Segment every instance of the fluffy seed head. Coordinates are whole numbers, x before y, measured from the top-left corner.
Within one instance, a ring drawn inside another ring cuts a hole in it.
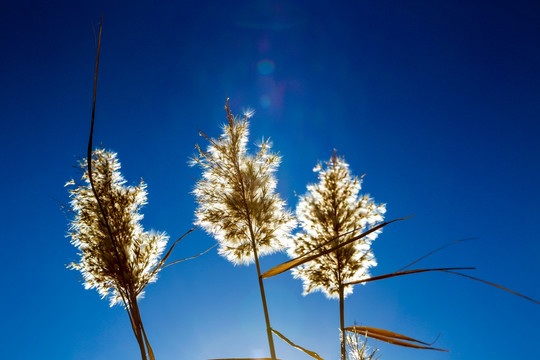
[[[318,176],[318,183],[307,186],[307,193],[301,197],[296,210],[297,217],[302,229],[289,243],[288,252],[291,257],[296,257],[308,252],[329,241],[335,239],[322,249],[333,247],[362,233],[383,220],[383,215],[386,211],[385,204],[378,205],[367,195],[360,195],[361,185],[361,178],[351,176],[348,164],[335,154],[325,165],[319,163],[314,169]],[[371,243],[381,231],[376,231],[356,241],[333,252],[319,257],[292,270],[294,277],[303,280],[304,295],[317,290],[322,291],[328,298],[339,298],[339,284],[361,279],[369,276],[368,269],[376,265],[376,261],[370,249]],[[348,285],[344,289],[345,296],[352,293],[352,286]]]
[[[217,239],[220,245],[218,250],[219,254],[235,264],[248,264],[254,261],[253,241],[259,257],[282,249],[284,239],[288,238],[295,225],[292,215],[285,208],[285,203],[275,191],[277,182],[275,174],[280,162],[280,157],[270,151],[270,141],[264,140],[259,144],[257,153],[253,156],[247,153],[248,131],[248,118],[251,113],[246,114],[241,118],[232,115],[227,103],[225,108],[228,122],[223,127],[223,132],[220,138],[212,139],[201,133],[210,143],[206,151],[198,147],[198,153],[192,160],[193,165],[197,164],[203,170],[202,179],[197,182],[193,192],[197,200],[196,223]]]
[[[120,165],[116,153],[97,148],[92,155],[92,176],[94,185],[107,218],[112,235],[112,240],[97,201],[92,190],[88,176],[86,159],[79,163],[84,172],[81,185],[70,191],[71,207],[75,215],[70,224],[71,243],[79,250],[80,260],[76,263],[72,263],[69,267],[80,271],[83,275],[85,288],[95,288],[103,298],[109,295],[111,306],[121,301],[123,296],[132,293],[141,296],[146,285],[157,279],[159,257],[162,253],[169,238],[165,233],[144,231],[140,223],[143,216],[138,210],[147,202],[146,185],[141,181],[140,186],[128,186],[120,171]],[[65,185],[75,185],[74,180]]]

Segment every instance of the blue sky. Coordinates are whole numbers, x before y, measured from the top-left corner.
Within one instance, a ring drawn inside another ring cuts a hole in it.
[[[69,218],[59,205],[68,201],[65,182],[80,175],[73,166],[85,153],[90,119],[95,53],[94,31],[103,12],[104,24],[97,104],[95,141],[117,152],[126,178],[134,185],[142,177],[148,185],[149,203],[144,209],[144,228],[165,231],[174,239],[192,227],[196,205],[190,193],[200,172],[186,165],[196,143],[206,145],[198,129],[217,137],[225,120],[224,101],[229,96],[234,113],[251,106],[256,112],[251,122],[251,141],[269,136],[284,159],[278,173],[278,190],[292,209],[308,183],[317,180],[311,170],[318,160],[328,160],[334,148],[347,159],[355,175],[366,174],[362,190],[388,206],[387,219],[412,215],[416,218],[387,226],[372,247],[379,264],[372,274],[393,272],[436,247],[457,239],[479,237],[449,248],[419,263],[418,267],[477,266],[471,274],[539,299],[540,147],[540,6],[534,1],[349,1],[338,5],[323,1],[200,1],[189,4],[171,1],[104,2],[20,1],[0,4],[2,55],[0,140],[3,190],[0,223],[3,229],[0,259],[6,274],[0,304],[2,315],[2,357],[22,359],[135,359],[140,356],[126,313],[121,307],[112,308],[94,291],[83,290],[79,274],[64,267],[76,258],[76,250],[66,237]],[[431,342],[441,332],[436,346],[451,350],[450,354],[408,349],[377,343],[383,359],[420,360],[535,358],[539,338],[540,307],[498,289],[447,274],[424,274],[381,281],[358,287],[346,301],[346,323],[380,327]],[[149,285],[140,305],[145,326],[158,359],[199,359],[269,355],[254,267],[235,267],[214,252],[164,270],[157,283]],[[318,293],[302,297],[302,283],[285,274],[265,281],[272,324],[278,331],[329,360],[338,358],[339,304]],[[215,242],[200,229],[181,242],[173,257],[181,258],[200,252]],[[276,338],[277,354],[284,360],[309,358]],[[263,271],[286,260],[283,253],[262,258]]]

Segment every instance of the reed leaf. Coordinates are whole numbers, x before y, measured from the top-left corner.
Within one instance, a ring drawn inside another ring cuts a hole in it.
[[[168,258],[171,255],[172,251],[179,241],[180,241],[186,236],[190,233],[194,231],[199,226],[195,226],[189,230],[178,239],[172,244],[167,252],[160,262],[159,266],[157,267],[162,267],[164,263]]]
[[[517,292],[497,284],[484,280],[469,275],[463,274],[453,270],[473,270],[477,268],[473,267],[459,267],[457,268],[441,268],[423,269],[419,269],[403,271],[396,272],[388,274],[376,276],[347,283],[342,284],[345,285],[351,285],[390,278],[400,276],[414,274],[418,273],[436,271],[443,272],[460,276],[468,278],[500,289],[506,291],[523,298],[527,300],[540,305],[539,301]]]
[[[294,343],[287,338],[276,330],[272,328],[272,332],[274,333],[290,345],[295,348],[303,352],[316,359],[320,360],[324,360],[324,359],[320,357],[317,353],[306,349]]]
[[[145,331],[141,321],[141,328],[144,339],[149,357],[150,360],[155,360],[155,358],[152,347],[151,347],[149,342]]]
[[[525,299],[540,305],[539,301],[519,293],[509,289],[497,284],[484,280],[460,273],[449,270],[441,270],[441,271],[452,274],[457,275],[481,282],[488,285],[493,286],[521,297]]]
[[[184,261],[193,259],[205,254],[217,246],[219,244],[214,244],[214,245],[210,247],[204,251],[200,253],[193,256],[177,260],[171,262],[162,266],[162,268],[163,268],[179,263]]]
[[[195,258],[207,252],[208,250],[195,256],[184,259],[179,260],[165,265],[165,262],[172,252],[175,246],[186,236],[195,230],[198,226],[195,226],[184,234],[173,243],[165,255],[152,270],[150,280],[154,276],[161,270],[166,267],[175,263],[190,259]],[[148,284],[149,280],[147,280],[137,292],[137,295],[142,291],[147,284]]]
[[[353,238],[349,240],[331,248],[320,252],[314,255],[306,256],[305,254],[274,267],[267,271],[260,276],[263,278],[267,278],[275,276],[280,274],[286,271],[301,265],[305,263],[332,252],[338,249],[362,238],[394,222],[408,219],[412,217],[400,218],[385,222],[376,226]],[[318,248],[321,248],[335,240],[336,239],[331,239]]]
[[[471,237],[473,238],[468,238],[456,240],[448,243],[434,250],[433,250],[417,259],[403,267],[397,270],[398,271],[402,271],[411,266],[428,257],[433,254],[446,248],[447,247],[448,247],[462,242],[479,239],[475,237]]]
[[[392,344],[400,346],[421,349],[433,350],[445,352],[449,352],[448,350],[410,343],[415,342],[427,345],[427,343],[411,338],[407,336],[396,333],[386,330],[368,327],[354,326],[345,328],[345,330],[378,340],[380,340]],[[404,340],[410,341],[408,342],[402,340]]]
[[[456,267],[454,268],[442,268],[420,269],[410,270],[391,273],[372,277],[342,284],[345,285],[352,285],[360,283],[370,282],[399,276],[408,275],[418,273],[436,271],[447,272],[451,270],[473,270],[477,268],[471,267]]]
[[[377,328],[362,326],[353,326],[345,329],[345,330],[362,334],[368,333],[368,337],[370,333],[371,334],[388,337],[394,338],[407,341],[421,343],[419,344],[430,345],[429,343],[423,342],[407,336],[387,330]]]

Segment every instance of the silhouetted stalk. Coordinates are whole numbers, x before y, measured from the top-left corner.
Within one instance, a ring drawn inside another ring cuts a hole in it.
[[[143,359],[147,359],[147,353],[151,360],[153,360],[154,356],[150,345],[145,332],[137,301],[136,296],[132,294],[130,303],[132,317],[133,317],[136,327],[136,336],[140,346]]]
[[[344,287],[342,283],[340,281],[339,288],[339,297],[340,319],[341,341],[341,360],[346,360],[346,348],[345,346],[346,342],[346,338],[344,322],[344,293],[343,289]]]
[[[126,307],[126,311],[129,317],[131,326],[138,343],[140,350],[142,359],[147,360],[145,347],[142,339],[139,326],[137,321],[133,313],[133,297],[125,295],[121,293],[121,297],[123,302]]]
[[[347,355],[346,348],[346,338],[344,319],[344,298],[352,292],[351,280],[369,277],[369,269],[377,264],[370,250],[371,244],[383,227],[391,222],[382,223],[386,205],[378,205],[367,195],[360,195],[361,179],[352,175],[345,160],[335,151],[329,162],[318,163],[314,170],[317,174],[318,183],[308,185],[306,194],[300,198],[296,211],[302,230],[289,245],[288,253],[294,259],[265,273],[265,277],[272,276],[291,268],[294,276],[303,280],[304,295],[317,290],[324,292],[327,297],[339,299],[340,323],[340,359],[345,360]]]
[[[256,265],[260,292],[262,301],[266,325],[267,334],[271,356],[272,360],[276,360],[275,350],[268,311],[263,281],[261,274],[260,267],[255,239],[255,234],[253,230],[248,202],[246,196],[246,190],[245,186],[236,151],[233,159],[233,163],[235,167],[235,171],[237,172],[241,189],[242,202],[243,202],[249,229],[252,247],[253,247],[254,257]],[[230,123],[232,119],[232,115],[229,111],[228,106],[226,108],[229,121]]]
[[[154,357],[153,351],[151,347],[148,339],[141,319],[141,326],[142,334],[144,338],[147,350],[151,360],[155,360],[155,355]]]
[[[267,139],[258,145],[259,151],[252,156],[248,154],[246,145],[248,140],[248,120],[254,113],[247,110],[241,120],[231,114],[227,98],[225,105],[228,120],[223,129],[223,135],[217,139],[209,138],[201,130],[200,134],[210,143],[206,152],[197,146],[198,154],[192,161],[192,165],[199,164],[203,170],[203,178],[197,182],[194,192],[199,205],[196,212],[197,224],[214,236],[219,243],[219,253],[235,264],[248,264],[255,262],[265,320],[271,359],[276,359],[273,337],[263,279],[260,266],[259,257],[283,248],[283,239],[289,238],[291,230],[295,227],[295,221],[292,215],[284,208],[286,204],[275,192],[277,180],[274,175],[281,158],[269,151],[271,145]]]
[[[267,305],[264,286],[263,280],[261,274],[259,262],[257,253],[256,246],[253,236],[253,232],[251,224],[249,226],[252,238],[252,243],[254,254],[257,271],[260,291],[263,306],[266,325],[268,341],[272,360],[276,360],[275,348],[274,345],[272,332]]]
[[[130,281],[122,276],[126,273],[123,268],[124,262],[119,253],[117,241],[113,235],[107,214],[99,197],[93,181],[92,170],[92,152],[93,134],[95,118],[96,98],[100,50],[102,29],[103,15],[101,17],[98,39],[95,72],[92,110],[91,121],[91,126],[88,144],[87,159],[87,169],[90,185],[97,202],[113,246],[115,256],[119,267],[119,271],[122,275],[120,280],[121,282]],[[153,354],[145,334],[135,292],[131,289],[129,295],[121,295],[130,319],[131,324],[140,349],[142,360],[147,360],[147,349],[151,359],[154,360]]]
[[[246,196],[246,192],[243,179],[241,175],[239,163],[236,157],[234,161],[236,170],[240,176],[239,176],[242,193],[242,198],[246,212],[246,216],[250,233],[252,248],[253,246],[254,257],[256,265],[261,298],[263,306],[268,340],[270,352],[272,360],[276,360],[275,350],[268,311],[264,287],[263,279],[262,279],[255,238],[255,234],[253,230],[253,226],[251,221],[250,212],[247,201]]]

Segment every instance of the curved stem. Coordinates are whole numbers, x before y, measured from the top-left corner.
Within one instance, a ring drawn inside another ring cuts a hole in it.
[[[268,341],[272,360],[276,360],[275,348],[274,345],[272,332],[267,305],[264,286],[263,280],[261,274],[259,262],[255,243],[252,239],[252,244],[254,252],[255,261],[257,270],[259,285],[263,307],[266,325]],[[252,229],[250,224],[250,232],[253,233]]]
[[[259,286],[264,313],[269,346],[272,360],[276,360],[275,347],[274,345],[268,310],[263,280],[261,273],[257,250],[256,238],[251,219],[249,205],[247,199],[247,193],[242,171],[241,172],[238,156],[238,152],[234,150],[232,159],[238,178],[241,191],[242,200],[250,234],[250,241],[252,245],[254,258],[255,260],[257,271]],[[234,118],[230,111],[228,104],[228,98],[227,100],[225,108],[227,112],[227,117],[229,126],[234,127]]]
[[[150,360],[154,360],[155,359],[152,348],[151,347],[145,332],[137,300],[135,295],[133,295],[133,310],[136,321],[138,326],[140,338],[140,340],[143,346],[143,350],[145,346],[146,346],[145,350],[149,356]],[[145,352],[145,357],[142,358],[146,360],[146,354]]]
[[[342,360],[346,360],[346,350],[345,346],[346,338],[344,322],[344,293],[343,286],[341,283],[339,286],[339,291],[340,313],[340,318],[341,340],[341,358]]]
[[[142,334],[141,328],[141,324],[140,315],[138,312],[138,308],[136,298],[131,293],[127,298],[128,302],[127,303],[127,310],[131,320],[134,333],[138,343],[140,349],[141,355],[142,360],[147,360],[146,349]]]

